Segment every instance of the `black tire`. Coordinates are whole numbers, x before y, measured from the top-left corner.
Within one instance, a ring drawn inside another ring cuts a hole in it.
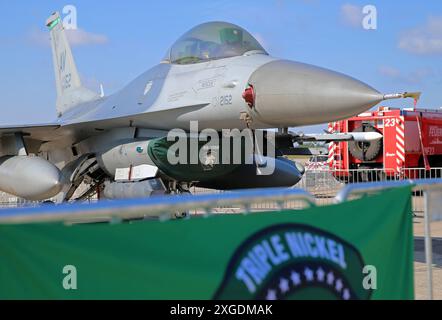
[[[352,141],[348,143],[348,147],[350,152],[352,156],[362,161],[371,161],[375,159],[382,151],[383,143],[383,139],[369,142],[362,142]],[[359,127],[352,131],[354,132],[380,132],[376,128],[369,124],[364,123]]]

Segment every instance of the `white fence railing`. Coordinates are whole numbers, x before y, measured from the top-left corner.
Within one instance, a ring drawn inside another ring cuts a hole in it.
[[[428,171],[423,168],[417,168],[403,169],[400,174],[387,175],[383,169],[357,169],[345,171],[337,170],[333,170],[325,166],[323,169],[307,170],[302,179],[295,187],[305,190],[315,197],[317,205],[328,205],[334,203],[336,195],[347,185],[357,184],[371,182],[384,182],[401,181],[442,178],[442,168],[433,168]],[[422,192],[415,192],[413,195],[412,207],[415,214],[422,214],[424,210],[424,201]],[[214,194],[223,193],[224,191],[196,188],[192,188],[192,194]],[[262,203],[251,206],[255,210],[263,210],[275,208],[275,204],[270,203]],[[300,204],[293,201],[285,205],[293,209],[301,208]],[[223,208],[217,208],[221,212]],[[345,173],[345,179],[343,178]]]
[[[433,168],[427,171],[423,168],[413,168],[403,169],[400,174],[386,174],[384,169],[357,169],[344,171],[340,170],[333,170],[325,166],[319,169],[307,170],[303,178],[295,187],[300,188],[305,190],[314,196],[317,205],[325,205],[332,204],[339,191],[348,184],[354,184],[370,182],[402,181],[413,179],[427,179],[442,178],[442,168]],[[0,192],[0,207],[7,208],[30,206],[35,206],[40,204],[37,202],[26,201]],[[413,197],[413,211],[417,214],[422,214],[424,210],[424,201],[422,193],[416,192]],[[271,210],[275,208],[277,204],[269,202],[250,205],[250,210],[260,211]],[[227,213],[234,213],[242,210],[243,208],[228,206],[211,209],[216,212]],[[197,188],[192,188],[192,194],[217,194],[224,193],[223,191]],[[291,201],[285,204],[285,208],[300,209],[304,205],[298,201]]]

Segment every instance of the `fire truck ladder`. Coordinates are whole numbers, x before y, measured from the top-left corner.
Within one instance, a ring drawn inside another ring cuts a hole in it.
[[[335,155],[337,158],[336,162],[336,166],[335,168],[339,170],[343,169],[343,163],[342,146],[342,142],[338,141],[337,140],[336,147]],[[343,132],[342,127],[342,122],[340,121],[338,122],[337,131],[338,133],[342,133]]]
[[[424,162],[425,169],[428,171],[431,169],[428,159],[425,149],[423,141],[422,126],[421,120],[422,118],[422,113],[419,113],[416,117],[418,127],[420,143]]]

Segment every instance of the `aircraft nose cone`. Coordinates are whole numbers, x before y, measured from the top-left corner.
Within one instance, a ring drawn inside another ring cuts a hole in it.
[[[262,122],[279,126],[291,126],[315,124],[338,120],[356,115],[369,109],[383,100],[383,95],[373,88],[362,82],[346,75],[322,68],[306,64],[283,60],[277,60],[269,63],[257,69],[252,75],[249,82],[254,87],[255,97],[254,109],[256,117]]]

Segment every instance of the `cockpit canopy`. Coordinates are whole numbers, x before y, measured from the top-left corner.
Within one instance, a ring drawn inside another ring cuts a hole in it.
[[[226,58],[243,55],[247,53],[258,53],[267,54],[265,50],[253,36],[245,30],[240,27],[233,24],[222,22],[209,22],[197,26],[182,36],[171,48],[163,61],[175,64],[191,64],[203,62],[211,60]]]

